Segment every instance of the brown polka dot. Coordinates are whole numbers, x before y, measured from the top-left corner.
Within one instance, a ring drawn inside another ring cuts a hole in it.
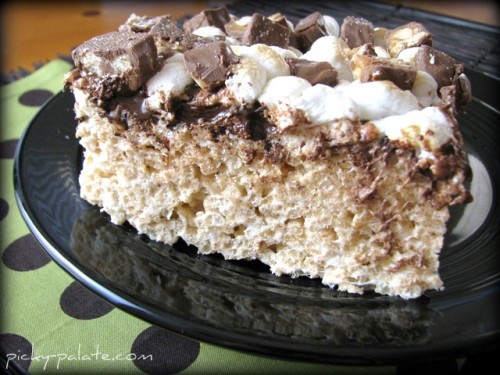
[[[49,263],[51,259],[44,251],[31,234],[29,234],[18,239],[11,243],[5,250],[2,255],[2,262],[9,268],[16,271],[31,271],[40,268]]]
[[[0,158],[9,159],[14,157],[18,141],[17,139],[11,139],[13,140],[9,140],[0,142]]]
[[[197,340],[190,339],[174,333],[169,332],[157,327],[153,326],[142,331],[134,341],[131,348],[131,352],[134,357],[133,362],[136,367],[149,374],[175,374],[187,368],[195,361],[199,354],[200,348],[200,344]]]
[[[110,304],[97,296],[75,281],[68,286],[63,292],[60,298],[60,307],[66,314],[76,319],[87,320],[98,318],[105,315],[115,308]]]
[[[87,17],[92,16],[97,16],[101,14],[101,11],[100,11],[96,9],[91,9],[83,12],[82,15]]]
[[[20,373],[20,369],[27,371],[31,363],[32,349],[32,344],[24,337],[16,334],[8,333],[4,333],[0,335],[0,352],[4,358],[5,362],[5,367],[2,369],[9,373],[15,374]]]
[[[22,94],[18,99],[21,104],[28,106],[41,106],[49,99],[53,96],[53,92],[43,89],[33,89]]]
[[[9,206],[8,202],[1,198],[0,199],[0,221],[4,219],[7,215],[9,210]]]

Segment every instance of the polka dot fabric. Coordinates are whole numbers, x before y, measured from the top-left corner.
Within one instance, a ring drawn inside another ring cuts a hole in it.
[[[16,146],[24,129],[43,104],[62,88],[64,73],[72,67],[64,61],[53,61],[27,77],[0,88],[0,98],[2,102],[0,144],[0,249],[1,253],[0,274],[1,315],[0,348],[2,359],[0,372],[40,374],[104,373],[121,374],[344,374],[365,374],[396,373],[396,367],[374,368],[322,365],[300,362],[278,360],[236,351],[202,342],[161,329],[124,312],[98,297],[76,282],[53,261],[48,256],[30,233],[19,212],[15,201],[13,187],[13,167]]]

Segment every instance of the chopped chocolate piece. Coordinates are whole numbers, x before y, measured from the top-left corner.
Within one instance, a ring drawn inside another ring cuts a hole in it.
[[[183,52],[194,47],[199,41],[197,36],[185,32],[177,26],[176,22],[170,17],[161,16],[163,17],[154,17],[158,20],[151,28],[149,32],[155,39],[158,48],[164,52],[165,50],[169,51],[173,50],[179,52]]]
[[[127,20],[127,22],[119,27],[119,31],[130,31],[138,33],[148,33],[154,38],[158,54],[160,58],[168,58],[175,52],[183,52],[196,46],[203,43],[207,43],[207,38],[203,38],[186,32],[179,28],[170,15],[151,17],[143,16],[141,17],[134,15]]]
[[[218,7],[220,8],[209,9],[205,10],[189,19],[183,22],[183,29],[187,32],[191,32],[201,27],[206,26],[214,26],[224,31],[224,25],[230,21],[230,16],[228,10],[224,7]]]
[[[112,79],[114,83],[113,92],[116,94],[129,94],[138,90],[157,70],[157,51],[153,39],[150,35],[142,33],[124,32],[112,32],[95,37],[86,42],[74,50],[72,55],[77,67],[89,75],[98,78],[105,78]]]
[[[288,46],[290,46],[299,49],[299,45],[295,34],[293,30],[293,26],[290,25],[285,16],[280,13],[276,13],[272,15],[267,18],[271,20],[286,27],[290,30],[290,33],[288,42]]]
[[[224,42],[213,42],[198,46],[184,53],[184,63],[188,73],[198,84],[203,89],[212,90],[220,86],[225,80],[230,66],[238,61],[238,58]]]
[[[455,59],[444,53],[426,45],[420,46],[414,58],[415,66],[418,70],[424,71],[430,74],[434,78],[438,85],[438,88],[445,86],[451,85],[455,74]]]
[[[306,79],[312,86],[319,83],[327,85],[332,87],[338,84],[338,74],[335,68],[329,63],[324,61],[322,62],[311,61],[303,59],[286,58],[286,60],[290,67],[290,74],[296,76]]]
[[[469,103],[471,102],[472,98],[471,86],[470,82],[468,78],[464,73],[462,64],[456,64],[455,67],[455,75],[452,83],[456,88],[456,105],[457,111],[462,112]]]
[[[279,12],[267,17],[270,20],[274,22],[282,25],[288,28],[290,28],[286,18],[284,15]]]
[[[444,104],[449,104],[458,113],[463,112],[468,103],[472,100],[471,86],[468,78],[463,72],[463,64],[457,64],[454,68],[454,76],[452,82],[452,84],[448,86],[444,86],[439,89],[439,93]]]
[[[391,30],[388,30],[385,35],[385,40],[387,48],[391,56],[396,57],[403,49],[425,45],[432,46],[433,44],[432,39],[432,35],[422,24],[415,22],[411,22]]]
[[[314,41],[323,36],[327,35],[324,18],[320,12],[314,12],[299,21],[296,26],[294,34],[298,44],[299,49],[304,52],[310,48]]]
[[[385,80],[391,81],[397,86],[403,90],[410,90],[412,87],[416,77],[417,71],[414,67],[399,60],[395,60],[366,55],[355,55],[352,60],[351,64],[354,76],[360,80],[360,82],[365,82]]]
[[[289,37],[288,46],[291,47],[295,48],[299,50],[300,50],[299,42],[298,41],[296,35],[292,30]]]
[[[441,98],[441,104],[444,105],[448,105],[452,108],[456,109],[456,89],[455,85],[451,85],[447,86],[444,86],[439,89],[439,95]]]
[[[151,28],[149,31],[152,35],[159,37],[164,40],[167,40],[171,42],[180,41],[185,38],[186,38],[186,34],[177,26],[175,21],[169,17],[155,17],[159,19]]]
[[[119,31],[130,31],[138,33],[148,33],[156,38],[173,43],[180,41],[188,35],[178,27],[170,15],[151,17],[145,16],[139,17],[141,16],[132,15],[124,24],[119,27]]]
[[[243,44],[250,45],[260,43],[272,46],[277,46],[283,48],[288,48],[289,37],[291,32],[289,28],[273,21],[262,15],[257,13],[254,13],[242,37]]]
[[[364,44],[374,42],[374,28],[372,23],[367,20],[363,18],[359,17],[348,16],[344,20],[341,27],[341,32],[340,36],[347,44],[351,48],[358,47]]]

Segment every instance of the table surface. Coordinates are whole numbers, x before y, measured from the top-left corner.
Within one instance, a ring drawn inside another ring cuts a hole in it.
[[[187,14],[193,14],[213,4],[219,4],[230,1],[213,1],[189,0],[180,2],[169,1],[163,2],[128,2],[126,6],[119,2],[38,2],[7,2],[2,6],[3,30],[2,73],[6,74],[21,67],[28,70],[33,70],[35,66],[57,58],[59,54],[69,54],[70,50],[93,36],[114,30],[134,12],[140,15],[158,15],[169,13],[178,18]],[[416,1],[386,0],[386,2],[425,10],[495,26],[499,26],[499,7],[494,0],[466,1]]]

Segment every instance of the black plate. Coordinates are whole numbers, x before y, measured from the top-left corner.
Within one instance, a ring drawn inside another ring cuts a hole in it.
[[[260,262],[225,261],[218,256],[199,256],[195,249],[179,243],[172,247],[150,241],[126,226],[114,226],[106,215],[80,198],[78,181],[82,152],[74,136],[75,126],[72,94],[60,93],[43,108],[27,129],[18,147],[15,163],[15,188],[19,207],[32,232],[51,257],[64,269],[91,290],[125,311],[165,328],[203,341],[273,356],[333,363],[366,364],[394,364],[402,361],[461,356],[494,345],[500,337],[499,308],[500,283],[499,252],[500,236],[498,190],[500,175],[499,112],[475,98],[466,114],[459,118],[474,175],[471,187],[475,200],[471,204],[453,209],[440,270],[446,289],[409,301],[370,293],[360,296],[337,292],[321,285],[317,280],[273,276]],[[492,80],[490,87],[492,95],[496,95],[498,81]]]

